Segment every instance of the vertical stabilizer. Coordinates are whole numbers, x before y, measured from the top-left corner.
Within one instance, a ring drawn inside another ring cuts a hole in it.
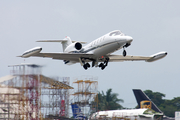
[[[63,53],[64,51],[67,47],[68,46],[71,44],[72,44],[71,38],[67,36],[62,40],[65,40],[61,42],[63,47]]]
[[[82,113],[81,109],[80,108],[77,104],[71,104],[73,115],[74,118],[77,119],[86,119],[86,118]]]
[[[139,108],[149,108],[154,110],[154,111],[162,113],[162,111],[152,102],[154,101],[150,101],[152,100],[140,89],[133,89],[134,94],[136,98],[136,100],[138,104]]]

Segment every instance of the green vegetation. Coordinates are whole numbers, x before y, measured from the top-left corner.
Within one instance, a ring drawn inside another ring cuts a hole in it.
[[[180,97],[176,97],[171,100],[163,99],[164,96],[165,98],[165,94],[158,92],[153,92],[150,90],[145,90],[144,92],[157,106],[160,110],[164,112],[165,115],[170,117],[174,117],[175,113],[175,111],[180,111]]]
[[[118,103],[123,102],[125,102],[121,99],[119,99],[117,98],[118,94],[116,93],[112,93],[112,89],[108,89],[106,92],[106,96],[102,90],[102,93],[99,92],[98,95],[98,109],[99,111],[108,110],[113,110],[122,109],[123,107]]]
[[[173,117],[175,116],[175,111],[180,111],[180,97],[176,97],[171,100],[163,99],[164,96],[165,98],[165,94],[158,92],[154,92],[150,90],[145,90],[144,92],[156,105],[166,116]],[[98,93],[98,96],[96,96],[96,102],[98,98],[98,109],[99,111],[108,110],[112,110],[123,109],[123,107],[120,103],[119,105],[120,102],[124,102],[123,99],[119,99],[117,98],[118,94],[117,93],[113,93],[112,90],[113,89],[108,89],[105,95],[103,91]]]

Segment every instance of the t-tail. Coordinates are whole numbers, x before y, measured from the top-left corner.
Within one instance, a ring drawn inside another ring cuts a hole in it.
[[[81,50],[82,46],[82,44],[85,44],[87,42],[82,42],[72,41],[70,37],[66,36],[63,40],[41,40],[36,42],[61,42],[62,43],[63,51],[64,52],[68,52],[77,50]]]
[[[60,43],[62,43],[63,51],[64,52],[67,47],[71,44],[72,44],[71,38],[67,36],[62,40],[65,40]]]
[[[147,108],[152,109],[157,112],[164,113],[152,102],[154,101],[150,101],[152,100],[140,89],[133,89],[134,94],[136,98],[136,100],[138,104],[139,108]]]

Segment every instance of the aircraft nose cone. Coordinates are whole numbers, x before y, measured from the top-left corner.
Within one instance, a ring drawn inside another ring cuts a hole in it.
[[[133,40],[133,38],[129,36],[126,37],[127,42],[132,42]]]

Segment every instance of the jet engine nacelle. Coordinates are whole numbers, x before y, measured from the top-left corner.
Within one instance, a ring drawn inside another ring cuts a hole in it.
[[[151,58],[145,61],[148,62],[153,62],[160,59],[164,58],[167,54],[167,52],[160,52],[155,54],[149,57],[151,57]]]
[[[64,52],[68,52],[72,51],[81,50],[82,46],[82,44],[78,42],[74,42],[76,43],[73,43],[66,47],[66,50],[65,48]]]
[[[24,52],[22,56],[19,56],[25,58],[26,58],[36,54],[40,52],[42,49],[41,47],[36,47],[34,48],[33,48]]]

